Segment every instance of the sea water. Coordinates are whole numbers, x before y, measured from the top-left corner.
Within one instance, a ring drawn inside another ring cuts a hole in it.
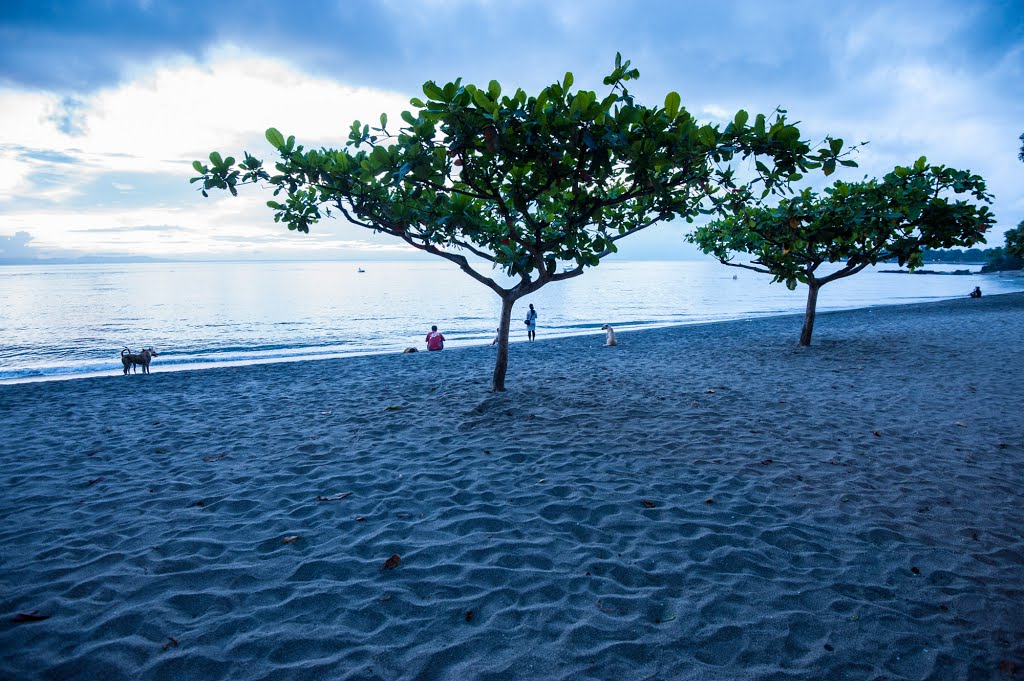
[[[0,383],[121,373],[121,348],[154,347],[159,354],[152,371],[397,351],[409,346],[424,349],[423,337],[434,323],[447,339],[446,347],[491,344],[501,308],[497,295],[446,261],[400,262],[223,262],[65,265],[0,267]],[[706,260],[662,262],[609,260],[573,279],[551,284],[518,302],[513,312],[512,341],[525,340],[527,328],[521,322],[529,302],[539,311],[538,339],[600,332],[601,324],[612,324],[616,331],[803,312],[807,288],[791,291],[768,276]],[[954,276],[887,274],[883,266],[828,284],[819,293],[818,311],[964,297],[976,284],[987,294],[1024,290],[1023,277],[1003,275]],[[964,266],[931,265],[927,268],[951,270]],[[799,335],[799,322],[794,322],[794,342]]]

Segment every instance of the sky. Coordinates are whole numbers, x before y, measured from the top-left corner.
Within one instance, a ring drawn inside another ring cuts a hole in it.
[[[970,169],[986,178],[998,224],[987,245],[1002,245],[1004,232],[1024,220],[1024,164],[1017,159],[1024,127],[1024,3],[1020,0],[899,2],[802,0],[619,2],[600,0],[358,0],[221,3],[99,0],[93,1],[2,0],[0,18],[0,259],[117,256],[181,259],[394,259],[412,256],[403,244],[333,218],[313,227],[309,235],[296,234],[273,222],[267,191],[243,191],[238,199],[217,191],[205,200],[189,182],[192,162],[215,150],[238,157],[244,149],[265,160],[273,156],[263,132],[272,125],[310,147],[342,145],[352,120],[377,121],[383,111],[394,121],[426,81],[500,82],[506,92],[521,87],[530,95],[572,71],[578,88],[606,91],[601,82],[620,51],[642,74],[631,91],[643,105],[658,105],[671,90],[701,122],[727,122],[740,109],[768,114],[781,106],[813,143],[831,135],[853,143],[868,142],[855,156],[860,168],[838,170],[834,178],[853,181],[882,175],[923,155],[932,163]],[[681,222],[657,226],[620,242],[620,258],[688,258],[697,252],[682,239],[690,227]]]

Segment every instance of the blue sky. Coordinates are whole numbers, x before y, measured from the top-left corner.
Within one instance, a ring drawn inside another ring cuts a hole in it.
[[[271,125],[311,145],[340,145],[353,118],[372,122],[384,111],[394,120],[426,80],[500,81],[506,90],[521,87],[531,93],[572,70],[578,87],[598,90],[618,50],[642,72],[633,91],[644,104],[657,104],[674,89],[691,112],[704,121],[729,120],[740,107],[753,113],[785,108],[811,141],[829,134],[853,142],[870,141],[856,156],[861,168],[842,170],[843,180],[878,175],[925,154],[931,162],[971,169],[987,179],[999,225],[988,245],[1001,245],[1003,232],[1024,219],[1024,164],[1016,160],[1024,127],[1024,5],[1018,0],[982,2],[607,2],[603,0],[460,0],[214,3],[147,1],[54,2],[5,0],[0,10],[0,258],[97,254],[182,258],[394,258],[409,255],[399,244],[334,219],[307,235],[295,235],[273,222],[264,191],[202,199],[188,183],[192,161],[214,149],[237,155],[242,148],[270,157],[262,132]],[[670,223],[621,242],[623,257],[693,256],[682,240],[686,225]]]

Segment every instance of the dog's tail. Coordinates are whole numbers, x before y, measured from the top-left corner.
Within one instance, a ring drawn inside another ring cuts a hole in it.
[[[131,354],[131,352],[129,348],[125,347],[121,352],[122,357],[126,355]]]

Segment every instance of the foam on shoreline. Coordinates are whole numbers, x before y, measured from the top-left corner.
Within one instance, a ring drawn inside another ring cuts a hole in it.
[[[1024,532],[1024,293],[820,314],[813,347],[798,349],[799,318],[791,316],[622,333],[615,349],[591,335],[512,345],[507,394],[489,394],[492,348],[261,365],[0,387],[0,458],[5,468],[0,499],[0,677],[23,678],[781,678],[992,678],[1024,663]],[[13,617],[34,611],[45,620],[13,623]]]

